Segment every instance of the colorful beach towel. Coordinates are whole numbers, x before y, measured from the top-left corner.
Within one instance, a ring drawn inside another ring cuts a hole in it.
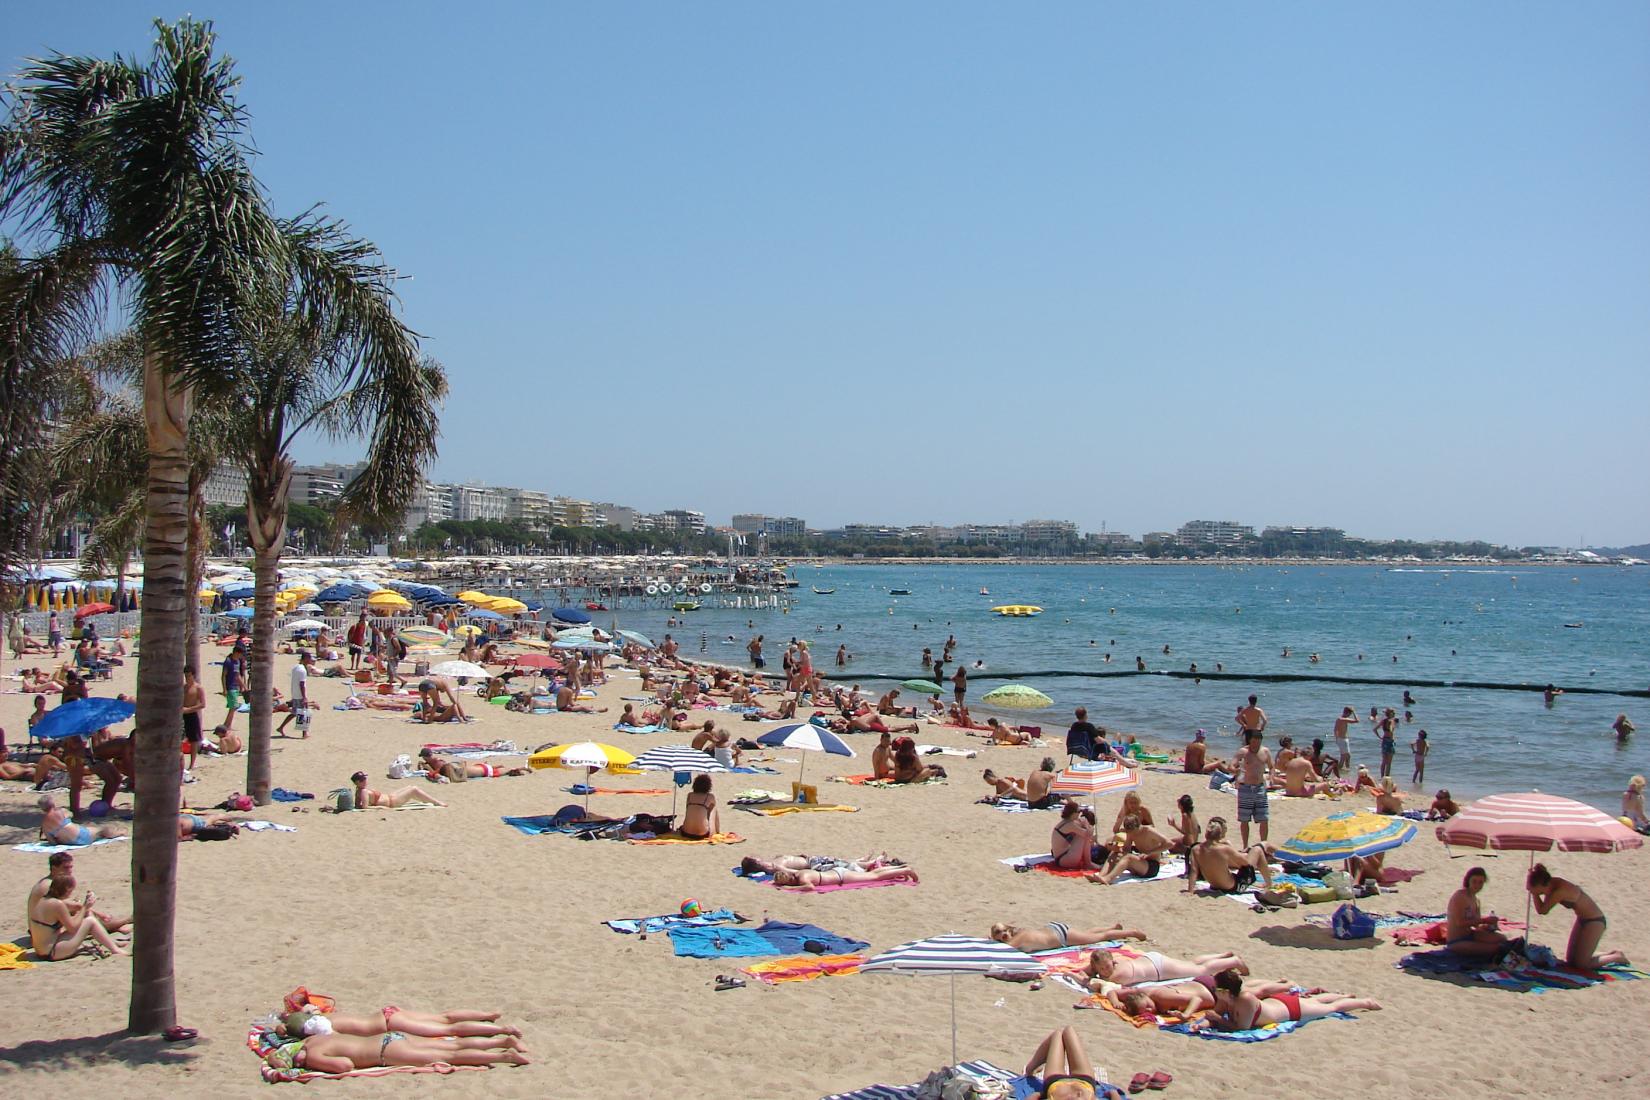
[[[703,913],[697,917],[685,917],[679,913],[637,918],[627,918],[604,921],[603,923],[616,932],[627,934],[646,933],[655,933],[677,927],[702,927],[741,922],[746,919],[726,907]]]
[[[1174,1023],[1161,1027],[1161,1031],[1173,1032],[1198,1038],[1241,1043],[1253,1043],[1271,1040],[1291,1034],[1317,1020],[1307,1021],[1285,1021],[1259,1028],[1236,1031],[1225,1031],[1214,1028],[1194,1029],[1189,1022]],[[1333,1013],[1317,1019],[1356,1020],[1355,1016],[1345,1013]]]
[[[561,788],[564,792],[576,795],[623,795],[654,796],[671,794],[670,788],[620,788],[590,787],[583,785],[575,785],[568,787]]]
[[[617,731],[632,734],[651,734],[665,731],[665,727],[654,724],[640,726],[618,723],[612,727]]]
[[[734,875],[756,883],[769,885],[787,892],[802,893],[822,893],[893,886],[916,886],[918,883],[908,880],[898,880],[829,884],[812,887],[798,887],[778,886],[771,873],[765,872],[747,873],[737,866],[731,869]]]
[[[25,961],[22,957],[24,949],[20,944],[6,942],[0,944],[0,971],[31,969],[35,967],[36,963]]]
[[[62,852],[75,852],[102,845],[125,842],[128,838],[124,836],[107,838],[99,838],[85,845],[48,844],[41,842],[32,842],[13,846],[14,851],[32,854],[54,854]]]
[[[811,804],[784,802],[752,805],[746,804],[739,805],[735,808],[763,816],[781,816],[794,813],[815,812],[859,812],[857,807],[841,804]]]
[[[821,955],[804,954],[755,964],[742,970],[745,974],[769,985],[816,979],[820,977],[855,974],[868,956],[859,954]]]
[[[860,775],[827,777],[829,781],[844,782],[859,786],[863,786],[887,789],[900,789],[924,785],[939,785],[947,783],[945,778],[931,778],[920,783],[900,783],[890,780],[877,779],[873,774]]]
[[[629,838],[628,843],[638,845],[693,844],[711,845],[744,843],[745,839],[737,833],[721,832],[706,838],[692,838],[675,835],[661,836],[648,839]]]
[[[1032,807],[1024,800],[1008,797],[986,797],[978,800],[976,804],[982,804],[989,805],[1002,812],[1011,813],[1025,813],[1036,812],[1040,810],[1058,810],[1062,804],[1058,801],[1050,802],[1040,807]]]
[[[667,929],[677,956],[705,958],[799,954],[806,943],[813,942],[823,947],[821,954],[841,955],[863,951],[870,944],[831,933],[815,925],[778,921],[769,921],[754,929],[719,927],[676,927]]]
[[[1540,993],[1556,989],[1580,989],[1616,981],[1639,980],[1650,976],[1627,965],[1615,964],[1596,971],[1583,971],[1560,964],[1542,965],[1519,956],[1512,956],[1498,963],[1488,959],[1458,955],[1445,949],[1405,955],[1395,966],[1406,971],[1427,975],[1458,975],[1518,992]],[[1534,944],[1531,950],[1551,955],[1550,950]]]

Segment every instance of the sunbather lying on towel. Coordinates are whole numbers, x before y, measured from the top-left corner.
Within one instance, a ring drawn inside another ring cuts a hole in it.
[[[556,709],[561,712],[594,713],[606,713],[608,708],[577,704],[577,690],[565,682],[556,694]]]
[[[1018,778],[1010,776],[999,776],[990,768],[983,770],[982,777],[985,782],[993,787],[996,798],[1010,798],[1029,801],[1028,794],[1023,782]]]
[[[917,732],[920,727],[916,722],[891,727],[874,711],[867,710],[849,717],[831,720],[830,727],[836,733],[861,732],[901,732]]]
[[[777,856],[770,860],[765,860],[755,857],[744,857],[739,868],[744,875],[773,874],[781,870],[802,871],[812,870],[819,871],[842,869],[854,871],[870,871],[887,866],[904,866],[903,862],[883,852],[870,855],[857,860],[840,860],[829,857],[813,857],[803,854]]]
[[[477,1037],[446,1039],[411,1037],[400,1031],[390,1031],[378,1036],[360,1036],[337,1034],[321,1034],[276,1045],[264,1055],[265,1062],[277,1069],[296,1069],[319,1073],[343,1074],[358,1070],[395,1066],[426,1066],[442,1063],[458,1066],[488,1066],[500,1063],[527,1065],[531,1060],[515,1036]]]
[[[1244,974],[1250,972],[1242,957],[1230,952],[1201,955],[1189,961],[1169,957],[1155,951],[1149,951],[1132,958],[1108,949],[1097,949],[1090,953],[1085,968],[1091,979],[1090,986],[1098,989],[1097,982],[1109,982],[1120,986],[1187,978],[1210,977],[1229,970]]]
[[[995,744],[1012,745],[1025,745],[1032,739],[1031,735],[1009,727],[994,717],[987,720],[988,736]]]
[[[1006,923],[993,924],[989,932],[992,939],[1026,952],[1054,950],[1125,939],[1145,940],[1147,935],[1137,929],[1125,929],[1120,924],[1106,928],[1078,929],[1059,922],[1051,922],[1046,925],[1034,928],[1026,928]]]
[[[413,803],[423,803],[445,807],[445,803],[410,785],[394,792],[383,792],[368,788],[366,773],[358,771],[350,777],[354,788],[354,804],[357,809],[376,807],[397,808]]]
[[[875,870],[857,871],[844,868],[824,871],[779,868],[774,873],[774,882],[776,886],[798,888],[808,892],[822,886],[836,886],[895,881],[908,881],[915,883],[919,881],[916,871],[908,866],[885,866]]]
[[[1184,1017],[1215,1007],[1214,979],[1206,976],[1165,985],[1133,988],[1107,987],[1101,995],[1108,1001],[1132,1016],[1175,1014]]]
[[[1268,890],[1272,884],[1268,849],[1260,842],[1240,851],[1226,840],[1227,822],[1223,817],[1212,817],[1205,828],[1204,839],[1188,853],[1188,891],[1193,890],[1199,877],[1207,882],[1214,891],[1222,893],[1238,893],[1252,886],[1258,874]]]
[[[1075,1028],[1068,1026],[1063,1029],[1057,1029],[1044,1038],[1026,1066],[1025,1074],[1031,1076],[1042,1070],[1043,1091],[1037,1095],[1043,1100],[1123,1100],[1123,1094],[1114,1088],[1099,1081],[1096,1069],[1086,1054]]]
[[[495,1023],[501,1013],[469,1010],[459,1010],[440,1013],[418,1012],[390,1005],[369,1016],[348,1016],[335,1011],[325,1015],[310,1010],[287,1013],[278,1029],[285,1036],[297,1039],[328,1033],[375,1037],[394,1031],[425,1038],[522,1036],[519,1028]]]
[[[525,767],[505,768],[501,766],[478,761],[458,762],[451,761],[427,748],[422,748],[419,753],[421,765],[432,780],[443,777],[453,782],[461,782],[473,778],[488,778],[504,776],[520,776],[529,774],[529,769]]]
[[[1190,1025],[1195,1029],[1216,1028],[1229,1031],[1245,1031],[1270,1024],[1308,1021],[1339,1012],[1380,1009],[1382,1005],[1371,999],[1349,997],[1330,993],[1304,994],[1291,993],[1288,983],[1258,983],[1245,990],[1242,976],[1235,970],[1225,970],[1214,977],[1215,1006],[1213,1012]]]

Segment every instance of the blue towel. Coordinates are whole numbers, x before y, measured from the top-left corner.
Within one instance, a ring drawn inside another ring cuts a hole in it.
[[[1262,1042],[1290,1034],[1312,1021],[1285,1021],[1268,1027],[1237,1031],[1224,1031],[1213,1028],[1193,1030],[1187,1023],[1178,1023],[1161,1028],[1162,1031],[1172,1031],[1200,1038],[1245,1043]],[[1355,1020],[1354,1016],[1344,1013],[1334,1013],[1320,1019],[1336,1019]]]
[[[742,877],[754,882],[763,883],[771,881],[773,877],[771,873],[767,872],[745,872],[740,865],[732,868],[732,874],[738,877]]]
[[[867,942],[852,939],[829,932],[815,925],[769,920],[754,930],[775,946],[777,954],[795,954],[804,952],[803,944],[808,941],[817,941],[825,946],[824,954],[844,954],[858,952],[870,946]]]
[[[676,927],[666,930],[673,943],[675,955],[695,958],[752,957],[783,954],[766,937],[748,929],[724,927]]]
[[[694,918],[685,917],[678,914],[669,914],[640,918],[611,920],[603,922],[614,931],[627,934],[644,933],[654,933],[674,927],[703,927],[734,922],[742,919],[733,910],[723,907]]]
[[[532,836],[558,833],[576,835],[586,833],[595,833],[604,830],[621,828],[625,822],[588,822],[559,820],[550,814],[520,817],[504,817],[500,820],[525,834]]]
[[[665,727],[654,724],[639,726],[617,723],[613,728],[617,731],[632,734],[648,734],[663,731]]]
[[[314,799],[315,795],[311,793],[302,793],[278,787],[271,792],[271,796],[274,801],[287,803]]]
[[[758,766],[740,766],[727,769],[729,772],[745,774],[779,774],[778,770],[770,768]]]

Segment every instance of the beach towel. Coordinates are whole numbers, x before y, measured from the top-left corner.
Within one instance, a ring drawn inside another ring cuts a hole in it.
[[[783,954],[769,939],[752,929],[720,927],[689,927],[667,928],[676,956],[697,958],[752,957]]]
[[[727,769],[730,773],[749,774],[779,774],[777,769],[760,766],[738,766]]]
[[[323,1073],[301,1069],[278,1069],[261,1060],[267,1052],[285,1041],[261,1022],[252,1026],[247,1038],[247,1047],[259,1057],[261,1075],[267,1083],[300,1082],[343,1079],[349,1077],[381,1077],[393,1074],[420,1073],[449,1074],[463,1070],[486,1070],[486,1066],[459,1066],[443,1063],[426,1066],[392,1066],[358,1069],[339,1074]]]
[[[624,795],[653,796],[671,794],[670,789],[646,788],[622,788],[588,787],[583,784],[561,788],[564,792],[577,795]]]
[[[653,724],[640,726],[618,723],[612,727],[617,731],[632,734],[649,734],[665,731],[666,727]]]
[[[743,917],[726,907],[703,913],[697,917],[685,917],[678,913],[638,918],[627,918],[603,921],[611,930],[624,934],[655,933],[677,927],[703,927],[743,921]]]
[[[508,817],[500,818],[504,823],[527,835],[534,836],[556,833],[575,834],[617,826],[622,826],[623,822],[561,822],[551,815],[534,815],[532,816]]]
[[[742,973],[755,978],[767,985],[809,980],[829,976],[855,974],[868,956],[860,954],[844,954],[822,955],[803,954],[760,963],[742,969]]]
[[[4,942],[0,944],[0,971],[30,969],[35,967],[36,963],[25,961],[22,957],[25,948],[15,943]]]
[[[982,804],[989,805],[1002,812],[1011,813],[1024,813],[1037,812],[1041,810],[1059,810],[1062,804],[1057,800],[1038,807],[1032,807],[1025,800],[1009,797],[990,796],[978,800],[976,804]]]
[[[780,816],[793,813],[814,812],[858,812],[858,807],[840,804],[812,804],[781,802],[751,805],[741,804],[735,808],[763,816]]]
[[[1423,874],[1424,870],[1389,867],[1382,867],[1379,877],[1381,885],[1392,885],[1410,881]]]
[[[677,835],[660,836],[648,839],[629,838],[628,843],[638,845],[690,844],[703,844],[710,845],[743,843],[746,839],[738,834],[729,832],[721,832],[706,838],[690,838]]]
[[[1498,962],[1492,959],[1459,955],[1446,949],[1408,954],[1395,963],[1396,968],[1424,975],[1459,975],[1517,992],[1540,993],[1555,989],[1579,989],[1615,981],[1643,979],[1650,975],[1623,964],[1614,964],[1597,971],[1583,971],[1560,964],[1541,965],[1519,955],[1511,955]],[[1533,944],[1529,951],[1551,956],[1550,950]]]
[[[1011,1088],[1017,1100],[1024,1100],[1040,1091],[1041,1083],[1035,1078],[1019,1077],[986,1061],[973,1061],[958,1064],[954,1069],[958,1075],[973,1079],[985,1090],[995,1089],[999,1091],[1005,1086]],[[901,1086],[874,1084],[850,1092],[830,1095],[823,1100],[915,1100],[923,1083]]]
[[[935,785],[946,784],[946,779],[937,777],[925,780],[921,783],[899,783],[892,780],[877,779],[872,774],[841,777],[837,776],[828,777],[829,781],[847,782],[854,785],[890,789],[900,789],[923,785]]]
[[[1447,942],[1447,926],[1444,913],[1426,915],[1401,913],[1395,917],[1387,917],[1376,913],[1378,928],[1393,928],[1393,938],[1399,945],[1412,946],[1434,945],[1443,947]],[[1525,930],[1524,922],[1501,920],[1498,928],[1507,932],[1517,933]]]
[[[274,801],[286,803],[308,800],[313,800],[316,796],[312,793],[297,792],[285,788],[277,787],[272,790],[271,796]]]
[[[269,831],[288,832],[297,832],[297,827],[263,820],[250,820],[237,823],[241,830],[253,832]]]
[[[1252,1043],[1270,1040],[1291,1034],[1317,1020],[1305,1021],[1285,1021],[1259,1028],[1237,1031],[1225,1031],[1214,1028],[1194,1029],[1189,1022],[1181,1022],[1164,1025],[1160,1030],[1206,1039],[1242,1043]],[[1355,1016],[1345,1013],[1333,1013],[1317,1019],[1356,1020]]]
[[[74,852],[101,845],[125,842],[128,838],[123,836],[108,838],[99,838],[86,845],[67,845],[36,842],[14,845],[12,850],[32,854],[54,854],[62,852]]]

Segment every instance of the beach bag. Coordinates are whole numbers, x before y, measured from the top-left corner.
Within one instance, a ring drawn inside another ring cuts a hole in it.
[[[337,812],[353,811],[355,808],[353,790],[339,790],[333,793],[334,807]]]
[[[1325,885],[1299,886],[1297,892],[1303,904],[1317,904],[1337,900],[1337,894],[1333,887]]]
[[[1210,773],[1208,785],[1211,790],[1219,790],[1224,786],[1232,781],[1232,777],[1220,771]]]
[[[1337,898],[1344,901],[1352,900],[1354,893],[1350,877],[1345,871],[1335,870],[1325,875],[1322,880],[1323,884],[1333,889]]]
[[[402,779],[410,777],[420,772],[409,755],[401,754],[394,759],[388,769],[387,776],[392,779]]]
[[[1331,924],[1334,937],[1340,940],[1350,940],[1372,938],[1376,935],[1377,925],[1376,919],[1349,903],[1340,906],[1332,916]]]

